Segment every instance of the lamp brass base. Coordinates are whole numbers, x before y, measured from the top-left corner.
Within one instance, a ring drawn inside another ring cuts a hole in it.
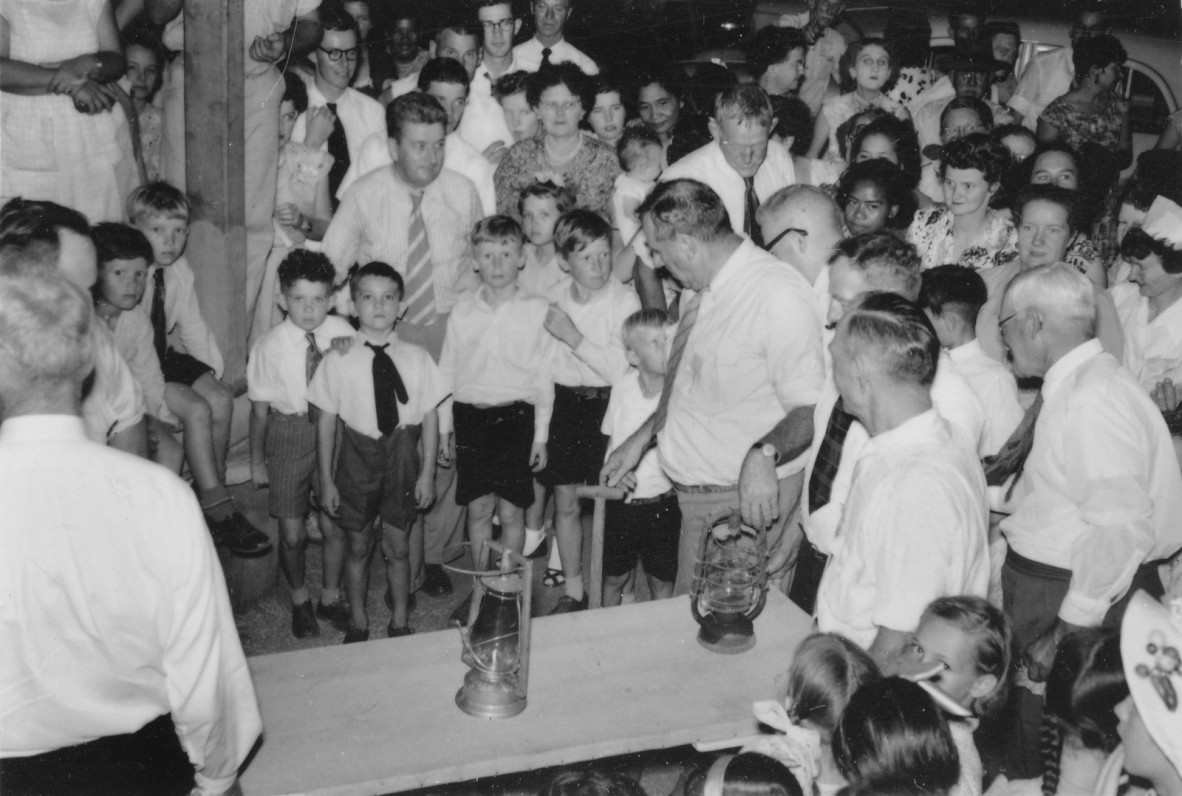
[[[457,706],[467,714],[481,718],[495,719],[512,717],[521,713],[526,708],[527,702],[526,697],[519,692],[516,677],[511,675],[500,679],[491,679],[471,669],[465,676],[463,685],[457,692],[455,699]]]

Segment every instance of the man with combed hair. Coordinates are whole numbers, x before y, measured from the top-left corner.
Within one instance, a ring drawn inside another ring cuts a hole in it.
[[[721,197],[704,183],[686,179],[658,184],[638,211],[657,266],[666,265],[687,291],[682,295],[681,321],[672,346],[661,405],[646,424],[608,457],[602,476],[612,486],[635,467],[654,437],[663,468],[677,489],[682,521],[675,593],[687,594],[707,519],[728,508],[741,511],[751,525],[769,529],[770,576],[788,581],[800,537],[792,519],[799,499],[804,455],[812,438],[812,414],[824,377],[820,318],[809,285],[802,276],[733,231]],[[754,445],[771,472],[773,485],[754,503],[739,491],[740,470]],[[780,445],[763,444],[761,436],[782,421],[787,431]]]
[[[987,468],[995,509],[1013,511],[1000,525],[1010,548],[1002,574],[1005,610],[1014,626],[1015,650],[1020,651],[1030,681],[1044,681],[1061,640],[1082,628],[1118,624],[1129,594],[1142,587],[1156,597],[1164,592],[1156,566],[1182,549],[1182,478],[1162,414],[1134,378],[1095,338],[1096,308],[1092,283],[1068,265],[1061,263],[1034,268],[1015,277],[1004,293],[999,327],[1018,378],[1042,377],[1041,390],[1016,433]],[[1007,768],[1022,777],[1031,776],[1040,763],[1036,752],[1042,700],[1025,688],[1016,688]]]
[[[847,411],[864,426],[870,437],[862,451],[838,531],[839,543],[825,571],[817,596],[818,629],[843,635],[868,650],[886,674],[894,670],[926,606],[937,597],[967,594],[985,597],[989,574],[987,539],[988,516],[985,480],[975,452],[966,445],[933,407],[931,388],[940,354],[939,342],[925,314],[911,302],[893,293],[865,295],[843,315],[831,346],[834,381]]]
[[[532,0],[530,6],[535,22],[535,35],[527,41],[514,47],[513,54],[521,69],[534,73],[545,66],[568,62],[573,63],[589,76],[598,74],[598,67],[594,60],[565,40],[564,35],[565,26],[573,15],[573,0]]]
[[[84,380],[94,366],[91,297],[59,275],[32,272],[0,276],[0,496],[6,520],[0,524],[0,592],[10,596],[0,616],[0,718],[0,774],[6,794],[74,792],[81,782],[101,793],[189,794],[210,794],[226,793],[261,730],[261,721],[219,563],[192,489],[165,468],[87,440],[79,413]]]

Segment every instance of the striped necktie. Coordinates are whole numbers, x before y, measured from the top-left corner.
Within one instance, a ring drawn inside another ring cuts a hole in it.
[[[428,238],[422,211],[423,192],[411,192],[412,212],[408,232],[407,266],[405,286],[406,320],[410,323],[425,323],[433,318],[435,311],[435,296]]]
[[[985,457],[982,462],[988,486],[1000,486],[1013,475],[1013,480],[1005,495],[1008,501],[1024,469],[1024,464],[1033,446],[1035,426],[1043,404],[1043,394],[1040,390],[1032,404],[1026,411],[1019,425],[995,455]]]
[[[668,406],[681,360],[698,314],[702,293],[695,294],[683,309],[679,325],[675,335],[667,364],[664,387],[654,417],[653,433],[654,437],[663,429],[667,415]]]
[[[310,383],[324,355],[317,345],[313,331],[308,331],[306,335],[308,346],[306,353],[305,363],[306,383]],[[308,408],[308,413],[309,421],[314,424],[318,421],[319,413],[319,408],[309,403]]]
[[[809,513],[818,511],[830,502],[834,480],[839,469],[845,439],[855,418],[844,410],[843,399],[839,397],[832,410],[824,435],[820,444],[808,486]]]

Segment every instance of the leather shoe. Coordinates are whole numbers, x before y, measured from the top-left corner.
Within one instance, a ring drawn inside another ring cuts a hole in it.
[[[351,616],[348,604],[343,598],[330,604],[320,602],[316,609],[316,615],[320,618],[326,620],[337,630],[344,632],[348,630],[351,620]]]
[[[463,627],[467,625],[472,601],[472,594],[470,593],[453,611],[449,618],[449,624],[454,626]]]
[[[391,621],[387,628],[388,637],[394,638],[412,635],[416,632],[414,629],[408,626],[395,627]]]
[[[549,550],[549,539],[544,539],[534,551],[525,556],[528,560],[536,560],[548,556]]]
[[[265,555],[271,551],[272,544],[264,532],[253,525],[239,512],[235,511],[221,521],[215,521],[207,516],[206,520],[216,546],[226,547],[235,556],[251,558]]]
[[[552,616],[562,614],[587,610],[589,602],[586,592],[581,600],[576,600],[569,595],[563,595],[558,602],[554,609],[549,612],[548,616]]]
[[[306,638],[319,635],[319,626],[314,613],[311,601],[309,600],[293,606],[292,611],[292,633],[297,638]]]
[[[423,583],[419,590],[427,596],[436,598],[449,596],[453,594],[453,586],[448,576],[441,565],[435,564],[425,564],[425,575]]]
[[[368,629],[362,629],[351,627],[346,632],[343,641],[344,644],[349,644],[368,641],[369,637],[369,633]]]
[[[383,601],[388,610],[393,611],[394,607],[392,589],[388,586],[383,595]],[[414,593],[409,594],[407,608],[408,613],[413,612],[417,604],[416,598]]]

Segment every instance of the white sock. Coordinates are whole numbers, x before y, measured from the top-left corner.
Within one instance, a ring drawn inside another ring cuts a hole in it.
[[[556,543],[551,546],[547,568],[560,571],[562,570],[561,560],[559,552],[559,545]]]
[[[306,585],[305,586],[291,590],[291,596],[293,605],[300,605],[310,600],[310,596],[309,591]]]
[[[565,593],[569,596],[578,601],[582,600],[584,596],[584,588],[582,574],[572,577],[567,577],[564,586]]]
[[[523,555],[528,556],[535,552],[545,539],[545,534],[543,530],[537,530],[525,528],[525,540],[523,550]]]
[[[340,601],[340,589],[334,589],[322,588],[320,594],[320,599],[323,604],[328,605],[333,605]]]

